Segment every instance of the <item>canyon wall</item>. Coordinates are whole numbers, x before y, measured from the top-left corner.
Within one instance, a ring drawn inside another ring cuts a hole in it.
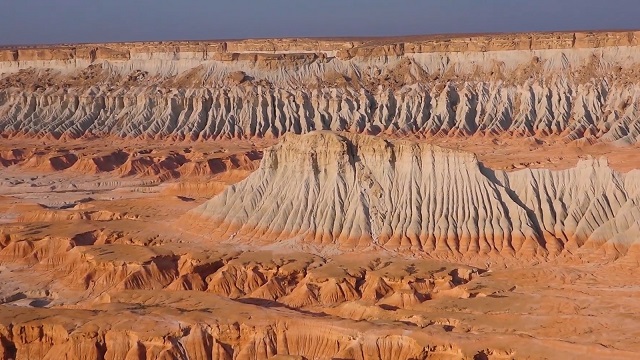
[[[299,39],[111,44],[8,49],[0,50],[0,131],[5,137],[18,136],[73,138],[101,136],[190,139],[278,137],[285,133],[304,133],[316,130],[341,130],[359,133],[414,134],[420,136],[469,136],[473,135],[552,136],[565,141],[635,143],[640,132],[637,81],[640,76],[640,32],[564,33],[445,37],[441,36],[392,39],[319,40]]]

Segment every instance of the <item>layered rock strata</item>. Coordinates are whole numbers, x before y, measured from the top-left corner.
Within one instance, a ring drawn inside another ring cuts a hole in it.
[[[149,306],[122,305],[104,310],[64,310],[54,313],[46,309],[15,309],[0,318],[0,356],[4,359],[28,360],[35,359],[91,359],[108,360],[125,359],[129,360],[158,359],[200,360],[219,359],[223,360],[332,359],[374,360],[391,359],[475,359],[480,358],[501,359],[517,357],[521,353],[529,356],[530,352],[501,349],[489,335],[476,335],[476,340],[462,334],[448,334],[439,326],[424,328],[400,324],[379,329],[362,322],[321,318],[282,309],[264,308],[259,312],[263,318],[255,319],[248,315],[256,310],[254,306],[240,304],[224,299],[208,299],[217,314],[212,314],[210,308],[191,311],[180,309],[163,309],[155,305],[148,292],[138,298],[148,300]],[[586,344],[564,343],[560,341],[529,343],[520,336],[505,335],[513,347],[561,357],[579,356],[587,351],[599,357],[633,358],[634,353]],[[167,321],[157,321],[158,315],[153,311],[159,311]],[[221,316],[225,308],[235,309],[228,314]],[[107,310],[118,311],[119,317]],[[190,304],[184,300],[180,304]]]
[[[639,223],[640,172],[622,174],[610,169],[605,160],[583,160],[575,168],[559,171],[528,169],[511,172],[497,171],[484,167],[473,155],[426,144],[406,141],[389,141],[370,136],[318,132],[301,136],[289,135],[279,144],[267,150],[258,170],[244,180],[192,211],[190,217],[210,230],[214,239],[237,242],[275,243],[291,240],[303,243],[347,249],[375,247],[439,256],[475,256],[479,255],[527,258],[548,257],[581,253],[600,258],[615,259],[632,251],[640,233]]]
[[[56,138],[74,138],[99,136],[204,139],[234,137],[278,137],[285,133],[305,133],[315,130],[348,131],[358,133],[418,134],[423,136],[522,135],[555,136],[567,141],[636,143],[640,131],[638,108],[640,49],[638,32],[611,33],[563,33],[355,40],[324,40],[296,39],[223,42],[109,44],[9,49],[0,53],[0,133],[6,136],[50,136]]]

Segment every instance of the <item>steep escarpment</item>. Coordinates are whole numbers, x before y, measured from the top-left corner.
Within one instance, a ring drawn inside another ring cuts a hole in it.
[[[529,80],[519,85],[508,85],[501,81],[491,82],[404,84],[400,89],[380,88],[371,92],[349,88],[327,88],[300,90],[282,89],[259,86],[235,87],[228,89],[183,89],[160,92],[153,87],[115,90],[96,88],[87,91],[61,93],[51,90],[36,92],[6,90],[0,105],[0,131],[7,136],[25,136],[67,138],[94,137],[113,135],[122,138],[168,138],[194,140],[225,138],[279,137],[285,133],[305,133],[315,130],[328,130],[370,134],[384,133],[397,135],[414,134],[421,136],[470,136],[474,135],[513,136],[556,136],[569,141],[585,139],[589,142],[618,142],[624,144],[636,143],[639,135],[638,87],[604,79],[580,85],[560,79],[547,83]]]
[[[217,311],[226,307],[237,309],[240,313],[225,317],[214,315],[202,310],[178,313],[169,309],[160,309],[161,313],[154,316],[149,310],[123,305],[120,311],[123,316],[114,319],[110,314],[115,308],[97,311],[81,310],[63,310],[55,313],[46,309],[12,310],[13,319],[3,315],[0,326],[0,357],[4,359],[58,359],[62,357],[68,359],[132,359],[226,359],[331,359],[335,357],[353,359],[425,359],[429,356],[454,352],[473,359],[474,353],[443,341],[436,336],[424,336],[415,331],[408,332],[401,328],[389,329],[387,334],[372,332],[365,334],[355,322],[333,322],[308,316],[304,319],[285,320],[287,316],[295,315],[290,311],[264,309],[267,320],[251,320],[247,313],[254,310],[254,306],[235,303],[224,299],[213,299],[212,305]],[[155,302],[146,294],[150,307]],[[166,321],[154,319],[161,315]],[[139,318],[135,323],[126,319]]]
[[[486,168],[471,154],[454,151],[426,144],[403,141],[392,142],[369,136],[320,132],[301,136],[288,136],[279,144],[266,151],[259,169],[253,174],[193,211],[191,215],[210,228],[214,239],[274,243],[291,240],[306,244],[334,246],[344,249],[379,247],[438,256],[466,257],[479,255],[535,258],[577,253],[587,248],[586,255],[615,259],[628,253],[638,236],[638,172],[620,174],[610,169],[605,161],[585,160],[572,169],[557,171],[528,169],[507,173]]]
[[[278,137],[285,133],[305,133],[315,130],[348,131],[358,133],[416,134],[420,136],[523,135],[553,136],[569,141],[636,143],[638,135],[638,87],[640,56],[637,32],[609,33],[526,34],[420,39],[382,39],[355,41],[272,40],[216,43],[137,44],[112,44],[44,49],[17,49],[0,62],[0,132],[5,136],[76,138],[110,135],[127,138],[161,138],[190,139]]]

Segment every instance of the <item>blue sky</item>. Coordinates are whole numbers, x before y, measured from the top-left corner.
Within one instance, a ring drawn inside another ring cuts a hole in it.
[[[591,29],[621,29],[640,28],[640,0],[349,0],[230,0],[226,1],[214,0],[0,0],[0,44],[44,44],[48,43],[159,40],[221,39],[254,37],[341,36],[381,36],[444,33],[535,31]]]

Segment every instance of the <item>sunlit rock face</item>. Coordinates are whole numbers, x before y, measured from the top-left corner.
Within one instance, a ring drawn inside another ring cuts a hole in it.
[[[640,61],[639,32],[526,34],[463,38],[391,39],[370,41],[266,40],[200,43],[156,43],[88,45],[38,49],[3,50],[0,55],[0,132],[5,136],[27,135],[76,138],[102,136],[190,139],[276,137],[286,133],[305,133],[315,130],[335,130],[362,133],[414,134],[419,136],[526,135],[557,136],[569,141],[635,143],[638,136],[638,65]]]
[[[504,256],[548,258],[563,254],[577,254],[582,247],[590,255],[615,259],[623,255],[635,244],[638,232],[638,171],[621,174],[610,169],[605,161],[585,160],[568,170],[528,169],[510,172],[497,171],[484,167],[473,154],[407,141],[390,141],[371,136],[317,132],[300,136],[287,134],[282,142],[266,151],[259,168],[251,175],[193,211],[196,222],[208,224],[216,237],[236,242],[280,242],[293,239],[302,243],[337,247],[346,250],[379,246],[392,250],[450,257]]]

